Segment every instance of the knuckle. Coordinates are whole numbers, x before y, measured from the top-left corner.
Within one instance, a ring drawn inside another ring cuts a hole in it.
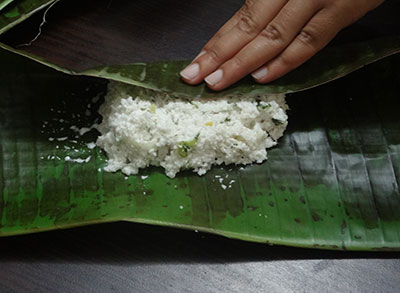
[[[244,61],[240,56],[236,56],[230,60],[232,61],[230,62],[233,68],[243,68],[244,66]]]
[[[300,31],[296,38],[305,45],[312,48],[312,49],[316,50],[324,40],[324,34],[326,39],[327,34],[328,36],[329,26],[330,20],[326,18],[325,20],[325,24],[311,23],[310,23]]]
[[[211,48],[205,48],[205,52],[206,51],[208,56],[212,61],[216,63],[220,63],[221,61],[221,55],[218,50],[214,47],[209,47]]]
[[[283,34],[282,29],[280,25],[276,23],[269,23],[266,28],[261,31],[260,36],[270,41],[279,42],[283,42]]]
[[[254,35],[258,30],[259,25],[257,23],[254,19],[254,18],[251,12],[247,9],[243,9],[239,14],[239,16],[238,29],[243,32],[250,35]]]
[[[243,9],[245,10],[249,10],[249,8],[253,6],[255,4],[256,0],[246,0],[244,4],[243,5]]]
[[[297,37],[299,41],[300,41],[306,45],[308,46],[312,46],[313,47],[317,42],[317,38],[315,34],[312,30],[307,29],[303,29],[298,35]]]

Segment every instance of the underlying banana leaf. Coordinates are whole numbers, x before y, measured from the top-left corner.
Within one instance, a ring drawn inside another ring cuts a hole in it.
[[[17,1],[6,1],[0,2],[0,35],[23,21],[42,9],[58,0],[19,0]]]
[[[104,222],[123,220],[200,230],[240,239],[265,243],[329,249],[371,250],[400,250],[400,203],[399,182],[400,168],[399,75],[400,57],[393,56],[324,86],[290,96],[288,102],[291,108],[289,129],[277,147],[269,151],[269,160],[260,165],[215,167],[205,176],[200,177],[188,171],[173,179],[166,177],[160,168],[148,168],[136,176],[125,177],[122,173],[106,173],[100,169],[105,163],[105,155],[98,149],[89,149],[86,144],[95,140],[98,134],[94,129],[78,138],[72,129],[90,126],[98,119],[96,110],[101,101],[92,98],[105,93],[106,81],[62,74],[2,50],[0,56],[2,67],[0,83],[0,179],[0,235],[13,235]],[[220,178],[231,187],[223,190]],[[76,158],[89,158],[88,162],[78,163]]]

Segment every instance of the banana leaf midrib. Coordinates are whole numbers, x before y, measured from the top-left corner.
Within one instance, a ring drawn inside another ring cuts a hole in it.
[[[2,9],[3,9],[12,2],[15,0],[3,0],[1,1],[0,2],[0,13]]]
[[[17,25],[43,9],[56,2],[60,0],[41,0],[34,2],[30,3],[30,1],[22,0],[24,1],[12,1],[0,11],[0,35],[6,32]],[[15,14],[18,16],[7,17],[8,14]],[[20,13],[19,9],[23,10],[22,14]]]

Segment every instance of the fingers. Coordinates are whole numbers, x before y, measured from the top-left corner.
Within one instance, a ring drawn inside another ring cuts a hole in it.
[[[242,48],[259,34],[269,21],[271,21],[278,12],[285,4],[289,0],[251,1],[247,0],[246,3],[235,15],[206,45],[202,51],[188,67],[181,72],[181,76],[187,83],[194,84],[202,82],[205,77],[216,70],[222,64],[234,56]]]
[[[252,73],[253,78],[259,83],[268,83],[282,76],[301,65],[313,56],[321,49],[326,46],[331,39],[345,26],[345,23],[337,23],[332,14],[327,9],[323,9],[312,18],[308,23],[300,32],[290,45],[279,55],[268,63]]]
[[[182,79],[189,84],[197,84],[204,80],[212,90],[221,90],[229,86],[250,73],[258,83],[266,83],[278,78],[302,64],[314,55],[322,48],[343,28],[361,17],[367,12],[380,4],[384,0],[306,0],[247,0],[245,4],[217,33],[207,44],[190,65],[181,72]]]
[[[224,89],[261,66],[267,61],[272,59],[282,52],[296,37],[299,31],[313,16],[321,7],[317,1],[292,0],[287,3],[276,16],[275,18],[271,20],[259,34],[233,57],[222,64],[218,70],[205,78],[208,86],[214,90],[219,90]]]

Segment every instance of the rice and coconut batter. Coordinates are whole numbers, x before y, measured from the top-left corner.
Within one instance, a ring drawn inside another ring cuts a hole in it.
[[[164,167],[167,176],[173,178],[180,170],[191,169],[200,175],[205,174],[215,164],[241,164],[260,163],[267,159],[267,153],[266,149],[275,146],[278,138],[282,136],[287,124],[286,106],[284,95],[264,95],[251,98],[245,96],[239,97],[225,97],[209,99],[191,99],[179,98],[152,91],[140,89],[136,87],[116,82],[110,82],[109,90],[99,111],[104,118],[98,128],[101,134],[96,143],[105,150],[109,159],[105,170],[112,172],[119,170],[128,175],[137,174],[140,168],[144,168],[151,165]]]

